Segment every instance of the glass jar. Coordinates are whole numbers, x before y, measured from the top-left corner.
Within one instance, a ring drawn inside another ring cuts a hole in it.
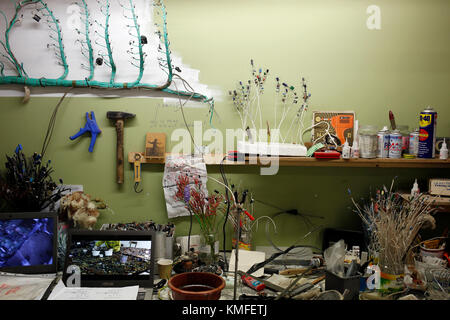
[[[210,234],[203,234],[201,240],[201,246],[199,250],[199,259],[207,265],[212,265],[216,263],[217,261],[218,256],[219,252],[219,243],[217,235],[217,233],[212,233]]]
[[[241,232],[239,242],[239,249],[241,249],[251,251],[252,249],[252,232],[250,231],[242,231],[241,229]],[[236,240],[234,236],[232,239],[232,244],[233,248],[236,248]]]
[[[378,131],[376,127],[372,125],[361,126],[361,128],[359,131],[359,140],[360,158],[376,158],[377,149],[378,145],[377,136],[377,131]]]
[[[380,278],[380,290],[388,292],[394,292],[403,290],[404,286],[403,280],[404,276],[404,263],[398,263],[394,264],[386,263],[383,256],[380,256],[379,266],[381,271]]]

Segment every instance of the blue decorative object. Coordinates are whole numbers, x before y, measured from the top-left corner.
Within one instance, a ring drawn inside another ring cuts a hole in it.
[[[91,142],[89,148],[89,152],[93,152],[93,149],[96,141],[97,135],[101,133],[101,131],[97,125],[95,115],[93,111],[91,111],[90,117],[88,112],[86,112],[86,124],[84,128],[80,128],[79,132],[76,134],[70,137],[70,140],[73,140],[77,138],[87,132],[91,132]]]

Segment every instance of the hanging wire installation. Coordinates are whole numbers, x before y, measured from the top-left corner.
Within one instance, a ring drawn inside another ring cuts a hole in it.
[[[101,12],[104,17],[103,21],[96,20],[92,22],[90,16],[90,10],[85,0],[75,3],[80,7],[81,21],[84,27],[76,30],[80,38],[75,42],[80,44],[81,54],[88,60],[87,64],[83,63],[81,67],[89,71],[89,76],[84,79],[70,80],[66,79],[69,73],[69,67],[65,53],[60,21],[46,3],[41,0],[22,0],[14,3],[15,9],[13,18],[9,20],[4,12],[0,11],[7,27],[5,33],[5,41],[0,41],[1,46],[4,52],[0,53],[0,85],[9,85],[13,84],[34,87],[62,87],[85,88],[112,90],[129,90],[133,89],[159,91],[180,97],[189,97],[193,100],[210,104],[211,118],[214,110],[214,100],[202,94],[175,90],[170,88],[174,75],[171,57],[170,45],[167,29],[167,14],[165,6],[160,0],[153,3],[156,13],[162,20],[160,24],[155,24],[158,29],[156,33],[160,38],[158,50],[164,55],[158,58],[159,65],[167,75],[167,79],[161,84],[151,84],[141,82],[145,69],[145,61],[146,55],[143,51],[143,47],[148,41],[146,37],[142,35],[134,1],[130,0],[120,4],[123,10],[123,15],[130,22],[125,26],[129,36],[133,38],[129,43],[130,47],[128,51],[131,59],[130,63],[139,69],[139,76],[132,82],[116,82],[116,76],[117,68],[111,43],[111,34],[110,26],[112,17],[110,0],[97,0]],[[59,78],[33,78],[28,76],[25,66],[16,57],[10,44],[10,33],[13,28],[19,27],[21,21],[25,19],[21,11],[28,6],[36,7],[33,19],[38,23],[47,23],[50,41],[46,48],[53,50],[57,63],[64,68]],[[94,74],[95,68],[104,64],[111,68],[110,81],[100,81],[94,80]],[[101,31],[95,31],[96,38],[94,42],[100,49],[98,53],[98,58],[94,59],[94,52],[91,37],[91,28],[94,23]],[[6,64],[11,64],[17,75],[5,75]]]

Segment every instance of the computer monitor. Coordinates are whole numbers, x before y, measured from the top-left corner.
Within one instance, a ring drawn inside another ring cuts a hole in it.
[[[57,273],[57,212],[31,212],[29,213],[0,213],[0,271],[11,273],[32,274]]]
[[[142,288],[150,288],[153,286],[154,270],[154,235],[152,231],[92,231],[72,230],[68,232],[66,256],[63,275],[63,282],[67,285],[67,278],[72,275],[73,267],[68,271],[69,266],[77,266],[80,271],[80,286],[85,287],[118,287],[138,285]]]

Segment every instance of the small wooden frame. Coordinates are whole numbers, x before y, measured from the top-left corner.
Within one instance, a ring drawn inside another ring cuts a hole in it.
[[[146,160],[165,159],[166,136],[165,133],[147,133],[146,136],[145,148],[145,152],[144,156]]]

